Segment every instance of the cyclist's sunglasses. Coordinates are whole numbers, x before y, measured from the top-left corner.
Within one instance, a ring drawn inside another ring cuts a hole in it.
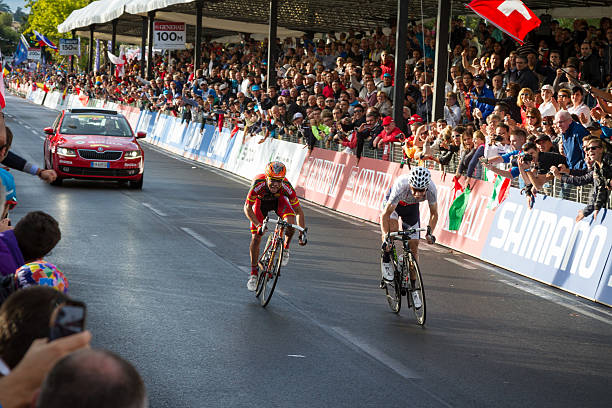
[[[274,182],[281,183],[283,182],[284,178],[276,178],[268,177],[268,179],[270,182]]]
[[[424,189],[419,189],[412,187],[412,190],[416,193],[424,193],[428,190],[426,188]]]

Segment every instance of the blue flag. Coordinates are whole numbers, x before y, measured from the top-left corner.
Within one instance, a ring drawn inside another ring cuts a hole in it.
[[[22,34],[16,51],[14,57],[13,65],[16,66],[20,65],[23,62],[27,60],[28,54],[28,46],[27,39],[26,41]]]

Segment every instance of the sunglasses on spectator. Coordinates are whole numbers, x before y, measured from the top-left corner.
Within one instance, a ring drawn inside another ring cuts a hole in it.
[[[533,116],[526,116],[526,118],[531,119],[537,119],[537,117]]]
[[[570,95],[563,94],[559,94],[558,97],[561,98],[568,98],[569,96]]]
[[[585,150],[586,152],[598,149],[601,149],[602,147],[601,145],[598,145],[594,146],[586,147]]]

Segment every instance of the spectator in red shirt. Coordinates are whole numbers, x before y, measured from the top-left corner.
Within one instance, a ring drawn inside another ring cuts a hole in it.
[[[383,160],[389,160],[389,145],[394,142],[401,142],[405,140],[405,135],[401,131],[395,124],[391,116],[387,116],[382,120],[383,131],[374,139],[373,144],[373,148],[383,148]]]
[[[381,56],[381,63],[380,67],[382,71],[381,79],[383,79],[384,75],[388,73],[391,77],[393,83],[394,81],[394,74],[395,64],[393,54],[386,52],[388,51],[383,51],[382,55]]]

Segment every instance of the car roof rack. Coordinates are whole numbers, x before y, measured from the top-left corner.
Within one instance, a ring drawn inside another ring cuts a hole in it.
[[[68,112],[73,113],[97,113],[113,115],[117,115],[118,112],[116,110],[100,108],[72,108],[67,110]]]

